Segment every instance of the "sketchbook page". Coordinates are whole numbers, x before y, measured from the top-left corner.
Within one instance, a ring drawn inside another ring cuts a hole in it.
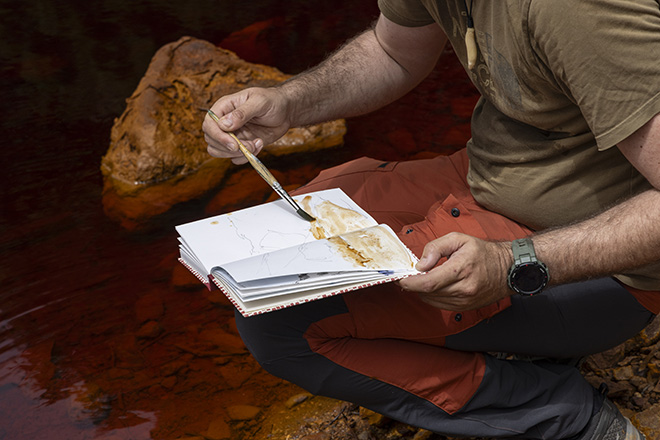
[[[278,301],[289,301],[292,296],[299,297],[301,293],[304,296],[313,296],[318,292],[331,292],[340,291],[357,286],[366,287],[382,280],[388,280],[395,279],[393,274],[388,276],[377,272],[369,276],[364,275],[360,278],[344,279],[318,285],[308,286],[292,286],[283,290],[272,292],[263,293],[256,295],[252,294],[246,297],[242,292],[236,290],[234,286],[231,286],[244,304],[248,306],[259,301],[267,300],[271,302]],[[396,276],[396,278],[400,278],[404,276]]]
[[[364,288],[397,280],[406,276],[392,276],[385,277],[365,283],[359,282],[343,285],[339,287],[334,286],[329,288],[320,288],[273,297],[269,297],[247,302],[242,300],[238,295],[236,291],[219,279],[213,278],[214,282],[242,315],[247,317],[274,311],[341,294]]]
[[[186,265],[196,272],[204,275],[208,275],[204,267],[181,238],[179,237],[178,239],[180,243],[179,247],[180,257],[181,260],[186,263]]]
[[[318,219],[311,223],[299,217],[287,202],[280,200],[209,218],[176,226],[184,247],[193,255],[208,275],[213,267],[267,253],[280,249],[316,240],[320,236],[326,236],[336,229],[336,225],[344,225],[339,229],[352,228],[357,224],[361,227],[377,224],[368,214],[339,189],[332,189],[293,197],[310,213]],[[340,215],[335,212],[351,212],[355,215]],[[347,217],[350,221],[342,220]]]
[[[262,283],[259,287],[252,286],[247,288],[242,284],[237,283],[228,273],[219,268],[212,271],[214,277],[221,280],[231,287],[242,300],[246,302],[264,298],[312,290],[322,288],[337,288],[341,286],[359,283],[364,284],[394,275],[393,272],[372,270],[368,271],[346,272],[335,273],[333,277],[326,274],[308,274],[304,276],[282,277],[278,277],[274,283],[270,283],[271,279],[263,279],[258,281]],[[285,278],[292,279],[287,283],[280,282]]]
[[[243,296],[248,296],[253,293],[260,293],[265,291],[288,288],[292,286],[318,286],[326,284],[330,284],[336,281],[364,279],[372,274],[375,276],[380,276],[390,274],[390,272],[369,270],[352,272],[335,272],[321,273],[301,274],[248,281],[243,283],[238,283],[225,271],[221,268],[213,268],[212,275],[226,280],[233,285],[236,289],[241,291]]]
[[[387,225],[377,225],[372,227],[321,240],[306,243],[223,265],[222,269],[228,272],[237,283],[243,283],[255,280],[294,275],[330,272],[346,272],[366,270],[405,272],[416,272],[414,266],[417,259],[405,246]]]

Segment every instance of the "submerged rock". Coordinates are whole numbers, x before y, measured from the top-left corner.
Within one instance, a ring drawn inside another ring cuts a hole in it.
[[[257,417],[257,415],[261,412],[261,408],[255,406],[249,405],[234,405],[227,408],[228,416],[233,421],[238,421],[251,420]]]
[[[207,439],[218,440],[231,439],[231,429],[227,422],[226,422],[224,418],[219,418],[211,422],[205,436],[203,438]]]
[[[660,404],[656,404],[650,408],[633,416],[631,421],[641,428],[640,429],[647,439],[651,440],[654,439],[660,439]]]
[[[272,67],[249,63],[241,59],[234,53],[215,46],[208,42],[190,37],[185,37],[164,46],[154,56],[147,71],[134,92],[127,100],[127,107],[121,116],[115,120],[111,133],[110,146],[100,165],[104,178],[104,207],[109,216],[120,221],[127,227],[134,226],[147,219],[166,211],[175,204],[200,196],[220,183],[231,166],[231,161],[208,156],[201,126],[204,116],[202,109],[208,108],[220,97],[252,86],[271,86],[286,80],[289,76]],[[307,127],[292,129],[282,138],[264,149],[265,154],[282,155],[337,146],[342,144],[346,128],[343,119]]]

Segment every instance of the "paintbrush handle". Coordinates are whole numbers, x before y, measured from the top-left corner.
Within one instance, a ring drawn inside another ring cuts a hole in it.
[[[256,156],[249,151],[235,134],[231,132],[225,132],[236,141],[241,152],[260,175],[265,180],[275,189],[275,184],[281,187],[275,178]],[[220,120],[216,114],[210,109],[205,110],[214,121],[219,124]]]
[[[250,152],[234,133],[230,132],[227,132],[237,143],[241,151],[253,167],[278,195],[284,199],[293,207],[297,210],[301,210],[300,206],[297,203],[283,188],[277,180],[272,174],[254,154]]]
[[[265,180],[269,183],[269,185],[275,189],[275,186],[280,186],[276,179],[272,174],[254,154],[250,152],[234,133],[230,132],[227,132],[237,143],[241,152],[255,169],[261,176]]]
[[[286,192],[278,181],[272,174],[253,153],[250,152],[234,133],[230,132],[225,132],[229,135],[236,141],[242,153],[257,172],[271,187],[277,194],[291,205],[302,218],[308,221],[314,221],[315,219],[304,211],[292,197]],[[208,114],[218,125],[221,121],[211,109],[206,110]]]

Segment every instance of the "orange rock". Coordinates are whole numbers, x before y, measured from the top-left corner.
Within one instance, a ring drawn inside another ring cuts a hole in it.
[[[238,389],[244,385],[254,374],[254,369],[247,365],[242,363],[238,363],[233,362],[222,366],[219,369],[220,374],[226,382],[226,387],[233,389]]]
[[[232,52],[219,48],[208,42],[185,36],[177,41],[164,46],[155,54],[145,75],[127,102],[127,106],[112,128],[110,146],[100,165],[104,178],[104,207],[107,215],[121,222],[123,226],[132,229],[154,216],[165,212],[173,205],[199,196],[220,183],[231,165],[230,160],[214,158],[208,155],[202,131],[203,109],[209,107],[220,97],[247,87],[275,85],[290,77],[275,68],[246,62]],[[342,144],[346,128],[343,119],[308,127],[292,129],[282,138],[264,149],[267,154],[282,155],[337,146]]]
[[[171,376],[164,378],[160,383],[162,387],[169,390],[173,388],[177,383],[177,379],[176,376]]]
[[[255,406],[249,405],[234,405],[227,408],[228,414],[231,420],[252,420],[261,412],[261,408]]]
[[[222,440],[231,438],[231,430],[227,422],[222,418],[218,418],[210,423],[209,427],[206,433],[205,438],[216,440]]]
[[[244,353],[246,350],[245,346],[241,338],[226,332],[218,327],[213,329],[208,329],[202,330],[199,334],[200,339],[211,343],[226,353],[235,354]]]
[[[655,404],[648,409],[640,413],[636,414],[632,417],[632,421],[649,440],[660,438],[660,404]]]
[[[286,172],[287,180],[287,185],[294,185],[299,187],[307,183],[317,176],[323,169],[328,168],[328,165],[321,163],[313,162],[315,163],[299,164],[297,167]]]
[[[155,338],[161,334],[163,330],[162,326],[158,322],[154,321],[148,321],[137,331],[136,336],[141,339],[150,339]]]

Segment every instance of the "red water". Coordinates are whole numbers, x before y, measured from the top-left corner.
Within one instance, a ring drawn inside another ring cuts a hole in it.
[[[291,74],[313,65],[346,38],[367,26],[377,15],[376,0],[292,1],[261,0],[244,2],[190,0],[186,2],[109,0],[102,2],[0,2],[0,17],[2,165],[0,197],[0,439],[170,439],[231,429],[232,438],[248,438],[258,421],[232,421],[226,409],[239,403],[265,408],[297,390],[262,371],[245,351],[233,328],[233,310],[216,294],[207,293],[180,270],[177,261],[176,224],[258,202],[264,190],[248,193],[220,189],[222,198],[209,196],[183,204],[130,232],[103,214],[100,160],[108,146],[110,129],[157,48],[186,34],[205,39],[235,51],[248,61],[273,65]],[[392,160],[451,151],[462,146],[469,135],[469,116],[476,94],[450,53],[428,80],[403,100],[369,116],[349,120],[345,147],[324,158],[298,157],[272,164],[281,172],[302,183],[323,167],[363,155]],[[233,179],[251,178],[252,174],[242,170]]]

